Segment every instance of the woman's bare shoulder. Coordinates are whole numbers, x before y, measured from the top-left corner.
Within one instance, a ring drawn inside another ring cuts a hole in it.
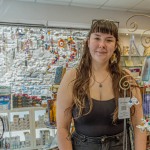
[[[77,69],[76,68],[72,68],[66,71],[66,73],[67,75],[76,76]]]
[[[57,95],[57,101],[61,101],[63,97],[64,101],[63,104],[65,105],[69,105],[67,104],[71,105],[73,101],[72,99],[72,95],[73,87],[76,75],[76,71],[74,68],[72,69],[67,70],[65,74],[64,75],[59,87]]]
[[[69,85],[67,84],[72,85],[73,85],[74,81],[76,78],[76,69],[74,68],[67,70],[63,77],[62,81],[61,82],[62,85]]]

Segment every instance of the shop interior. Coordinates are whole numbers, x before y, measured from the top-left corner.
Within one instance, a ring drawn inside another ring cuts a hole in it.
[[[0,3],[0,121],[2,118],[2,136],[0,139],[0,150],[53,150],[58,149],[57,137],[56,114],[56,100],[58,88],[62,78],[66,71],[78,65],[82,54],[83,45],[88,33],[91,23],[93,19],[107,19],[119,22],[119,36],[121,48],[121,66],[130,70],[133,76],[137,81],[141,89],[143,97],[143,106],[144,110],[148,108],[148,111],[144,111],[144,116],[148,124],[143,128],[142,124],[140,130],[147,130],[147,150],[150,150],[150,110],[148,106],[150,103],[149,99],[144,99],[144,94],[149,95],[150,89],[150,80],[149,75],[143,75],[144,66],[148,61],[150,54],[150,1],[148,0],[128,0],[124,1],[110,0],[91,1],[87,0],[1,0]],[[137,27],[134,26],[136,21]]]

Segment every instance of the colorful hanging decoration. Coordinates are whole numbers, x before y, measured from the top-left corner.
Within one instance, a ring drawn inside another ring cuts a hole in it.
[[[54,53],[54,40],[52,36],[50,39],[50,52],[53,53]]]
[[[77,51],[75,50],[71,52],[69,60],[70,61],[74,60],[77,54]]]
[[[72,36],[68,37],[67,41],[68,39],[68,45],[71,52],[69,58],[68,62],[69,61],[70,61],[74,60],[77,54],[76,44],[72,37],[70,37]]]
[[[135,126],[141,130],[141,131],[145,131],[150,132],[150,119],[142,119],[142,124],[137,126]]]
[[[138,105],[139,103],[138,99],[134,97],[133,97],[129,100],[128,105],[130,108],[134,105]]]
[[[46,29],[45,33],[46,31],[45,41],[45,45],[44,43],[45,50],[50,50],[50,39],[49,41],[50,37],[50,31]]]
[[[66,43],[65,40],[61,39],[59,39],[58,42],[58,47],[61,48],[65,48],[66,47]]]
[[[41,35],[41,40],[44,40],[44,35]]]
[[[48,32],[47,30],[47,34],[50,35],[51,34],[50,29]]]
[[[68,37],[67,41],[69,41],[67,43],[69,47],[70,50],[72,50],[73,46],[75,43],[72,37],[70,37],[72,36]]]
[[[58,52],[56,51],[54,52],[55,56],[52,60],[52,64],[54,64],[58,61],[60,56]]]

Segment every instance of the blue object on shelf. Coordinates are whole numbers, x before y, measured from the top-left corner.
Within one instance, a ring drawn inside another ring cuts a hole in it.
[[[149,81],[150,75],[150,56],[149,56],[145,58],[144,63],[142,69],[141,78],[142,76],[142,81]]]
[[[62,77],[63,66],[60,66],[56,68],[55,77],[54,83],[56,84],[60,84]]]

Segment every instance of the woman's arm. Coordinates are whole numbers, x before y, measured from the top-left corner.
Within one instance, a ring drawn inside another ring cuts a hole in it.
[[[131,118],[132,123],[134,131],[134,136],[135,150],[146,150],[146,146],[147,138],[146,132],[142,132],[139,128],[135,127],[138,125],[141,125],[143,117],[144,117],[143,113],[142,100],[141,92],[139,87],[133,87],[132,92],[132,96],[136,97],[138,99],[139,103],[138,105],[134,105],[135,109],[135,111],[132,117]]]
[[[146,132],[142,132],[139,128],[135,127],[138,125],[141,125],[143,117],[144,117],[143,112],[142,102],[142,98],[140,89],[135,81],[136,80],[134,80],[129,77],[129,81],[131,85],[131,89],[132,95],[133,96],[138,99],[139,103],[138,105],[134,105],[135,110],[133,115],[131,117],[131,121],[133,126],[134,132],[134,140],[135,150],[146,150],[147,137]],[[125,69],[126,73],[132,76],[130,71]]]
[[[133,126],[134,130],[135,146],[135,150],[146,150],[146,143],[147,139],[146,132],[139,131],[141,130],[136,127],[137,125],[141,125],[142,120],[140,119],[143,119],[144,115],[143,117],[143,112],[142,101],[141,92],[139,88],[137,87],[133,89],[132,92],[133,96],[134,96],[138,99],[139,103],[138,105],[134,105],[135,109],[135,112],[131,119],[132,121]]]
[[[58,91],[56,103],[56,114],[57,130],[58,140],[59,150],[72,150],[72,144],[70,138],[70,126],[72,117],[72,113],[71,111],[67,111],[65,110],[71,106],[72,106],[73,101],[72,96],[72,92],[73,82],[70,82],[75,79],[75,70],[73,69],[71,70],[66,72],[62,80],[59,88]]]

